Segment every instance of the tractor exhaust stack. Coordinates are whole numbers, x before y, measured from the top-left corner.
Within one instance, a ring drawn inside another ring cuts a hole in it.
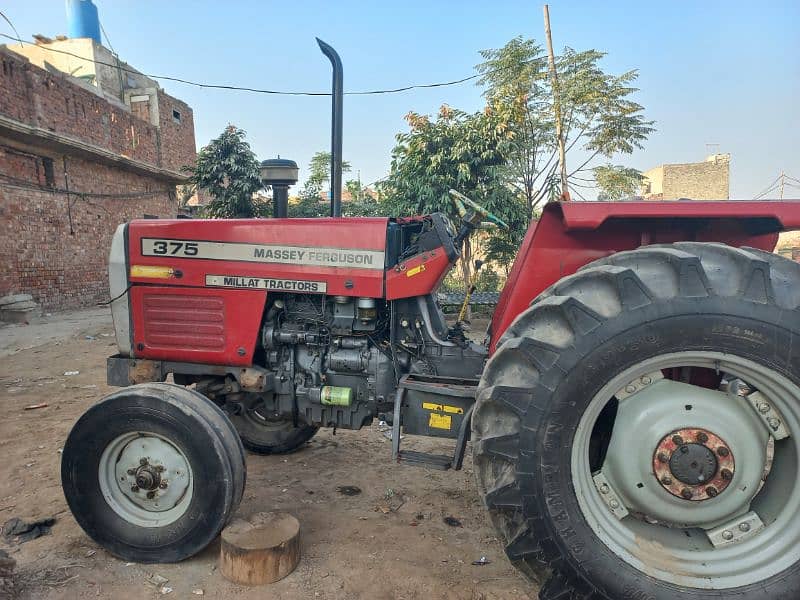
[[[316,37],[320,49],[331,62],[333,71],[332,78],[332,123],[331,146],[331,168],[330,187],[331,217],[341,217],[342,167],[342,136],[343,108],[343,71],[341,59],[333,47]]]

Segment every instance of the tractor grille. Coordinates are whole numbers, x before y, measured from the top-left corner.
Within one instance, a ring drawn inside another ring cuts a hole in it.
[[[223,350],[225,345],[225,310],[223,298],[216,296],[200,296],[152,293],[143,295],[145,344],[151,348],[185,348],[209,350]]]

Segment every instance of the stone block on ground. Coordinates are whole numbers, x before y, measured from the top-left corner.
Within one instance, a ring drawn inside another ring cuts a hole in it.
[[[33,301],[33,297],[29,294],[9,294],[0,298],[0,307],[4,307],[7,305],[23,302]]]

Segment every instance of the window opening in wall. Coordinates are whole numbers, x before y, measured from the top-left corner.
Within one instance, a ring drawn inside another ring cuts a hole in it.
[[[178,110],[174,109],[172,111],[172,117],[174,122],[178,124],[182,123],[181,122],[181,114]]]
[[[44,166],[45,182],[46,186],[51,188],[55,187],[55,183],[54,162],[52,158],[46,157],[42,157],[43,168]]]

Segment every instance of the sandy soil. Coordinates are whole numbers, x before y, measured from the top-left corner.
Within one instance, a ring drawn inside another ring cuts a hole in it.
[[[23,598],[194,598],[193,591],[202,590],[205,598],[337,599],[486,599],[535,598],[535,591],[508,563],[476,495],[470,459],[461,472],[439,472],[391,464],[390,442],[375,425],[359,432],[321,431],[302,451],[283,457],[248,456],[248,485],[238,514],[246,517],[263,510],[286,510],[301,522],[302,560],[296,571],[280,582],[263,588],[245,588],[226,582],[216,569],[217,541],[195,558],[176,565],[144,565],[125,563],[109,555],[82,532],[67,509],[59,481],[59,451],[72,423],[86,408],[111,390],[105,384],[105,357],[114,351],[113,331],[107,311],[96,310],[52,316],[42,324],[0,328],[0,405],[5,416],[0,422],[0,523],[15,516],[26,519],[57,518],[51,534],[21,545],[0,544],[16,561]],[[429,450],[449,451],[449,444],[408,437],[403,443]],[[341,495],[336,488],[356,485],[362,492],[354,496]],[[451,528],[442,519],[453,516],[463,525]],[[44,402],[48,407],[26,411],[23,407]],[[484,556],[491,562],[481,567],[470,564]],[[482,334],[484,324],[475,323],[472,331]]]

